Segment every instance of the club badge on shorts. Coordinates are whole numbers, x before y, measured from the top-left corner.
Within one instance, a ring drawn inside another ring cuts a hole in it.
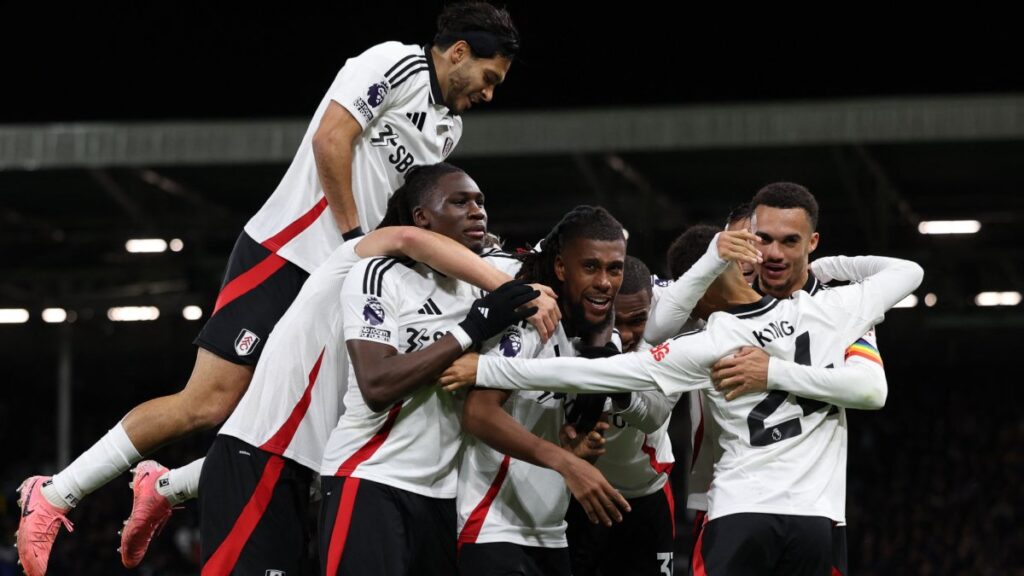
[[[242,356],[248,356],[253,352],[260,341],[260,337],[247,329],[243,329],[239,334],[234,343],[234,349],[237,355]]]

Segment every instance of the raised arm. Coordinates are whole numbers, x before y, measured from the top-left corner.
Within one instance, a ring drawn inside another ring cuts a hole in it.
[[[760,254],[751,243],[758,238],[748,231],[723,231],[715,236],[704,255],[688,270],[671,285],[665,289],[661,296],[652,308],[644,333],[644,339],[652,345],[662,342],[678,334],[691,315],[694,308],[709,286],[731,263],[739,261],[759,262]]]
[[[835,256],[822,258],[811,263],[811,270],[820,280],[826,283],[834,279],[853,281],[861,284],[822,292],[822,297],[828,299],[835,293],[844,296],[846,292],[856,290],[860,292],[858,312],[863,319],[877,319],[869,324],[877,324],[889,309],[914,291],[922,282],[924,271],[920,266],[912,261],[894,258],[875,256]]]

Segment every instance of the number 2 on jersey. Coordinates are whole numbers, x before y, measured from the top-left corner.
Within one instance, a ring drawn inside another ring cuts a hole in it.
[[[803,432],[799,416],[769,427],[765,427],[765,420],[784,403],[790,393],[779,390],[773,390],[768,393],[767,397],[755,406],[747,418],[751,445],[761,447],[770,445],[786,439],[798,436]],[[809,333],[805,332],[797,336],[794,355],[794,362],[801,365],[811,366]],[[831,414],[834,408],[824,402],[804,398],[796,397],[797,403],[801,406],[803,415],[807,415],[829,406]]]

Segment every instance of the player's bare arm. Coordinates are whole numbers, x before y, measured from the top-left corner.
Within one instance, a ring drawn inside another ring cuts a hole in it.
[[[483,262],[480,257],[458,242],[440,234],[412,226],[396,226],[379,228],[369,233],[354,248],[360,257],[386,256],[407,257],[426,264],[447,275],[455,277],[488,291],[492,291],[512,279],[509,275]],[[557,300],[557,296],[551,288],[538,284],[530,284],[540,295],[525,306],[538,308],[537,313],[527,319],[536,328],[544,343],[550,337],[561,318],[561,313]]]
[[[463,412],[463,429],[472,434],[493,448],[511,457],[556,471],[565,478],[567,486],[584,508],[592,522],[600,522],[607,526],[622,520],[622,511],[629,511],[629,504],[607,481],[597,469],[577,456],[554,444],[532,434],[503,409],[503,405],[510,395],[508,391],[488,389],[473,389],[467,396]]]
[[[348,111],[336,102],[331,101],[313,138],[313,150],[319,178],[335,222],[342,233],[348,233],[359,226],[358,210],[354,199],[352,187],[352,172],[353,142],[362,133],[362,127]]]

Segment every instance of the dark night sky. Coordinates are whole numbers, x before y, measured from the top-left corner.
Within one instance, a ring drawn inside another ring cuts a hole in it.
[[[664,5],[679,11],[679,3],[614,3],[632,8],[594,11],[594,3],[508,2],[523,38],[524,51],[489,109],[569,107],[810,99],[869,96],[1017,92],[1024,90],[1024,78],[1019,65],[1020,42],[991,24],[1006,19],[997,14],[982,15],[975,26],[970,15],[956,14],[956,21],[940,25],[922,16],[898,22],[888,14],[747,13],[738,21],[739,7],[720,14],[667,14]],[[345,59],[382,40],[422,43],[431,38],[439,0],[415,2],[336,2],[329,8],[306,9],[291,3],[256,10],[203,5],[43,8],[6,7],[0,19],[0,47],[3,57],[0,123],[305,116],[311,112]]]

